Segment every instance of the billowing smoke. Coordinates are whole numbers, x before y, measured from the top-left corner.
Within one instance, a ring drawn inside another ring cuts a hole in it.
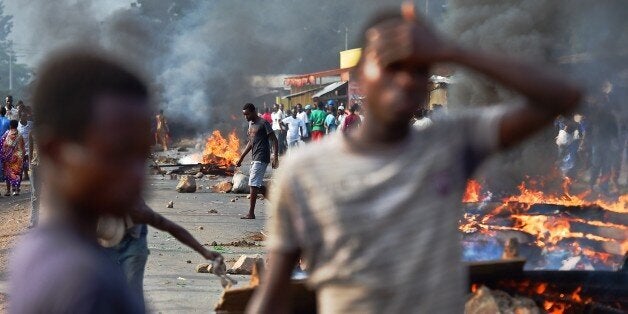
[[[589,149],[594,146],[607,148],[606,141],[613,142],[615,157],[608,163],[621,164],[621,158],[625,153],[626,133],[620,134],[619,129],[627,125],[626,94],[628,79],[628,36],[625,31],[628,27],[628,20],[624,17],[628,9],[628,3],[624,1],[609,1],[599,2],[587,0],[574,1],[512,0],[449,0],[444,28],[450,36],[466,46],[509,55],[529,60],[563,72],[583,86],[588,93],[578,113],[584,113],[589,133],[610,124],[618,125],[617,131],[607,139],[589,137]],[[523,146],[506,153],[489,164],[480,176],[486,178],[490,187],[508,193],[527,176],[557,177],[558,184],[561,176],[557,171],[557,150],[554,138],[557,132],[555,128],[550,127]],[[450,87],[450,106],[482,106],[486,104],[517,101],[517,96],[483,77],[463,71],[456,74],[458,83]],[[612,83],[613,91],[609,96],[600,92],[600,87],[606,79]],[[591,154],[578,153],[587,161],[577,166],[587,167],[592,158]],[[587,176],[587,172],[581,172],[580,177]],[[612,167],[605,167],[609,173]],[[604,112],[611,114],[598,114]]]
[[[188,128],[199,133],[216,128],[228,130],[241,126],[240,108],[246,102],[252,101],[257,94],[251,83],[250,76],[292,73],[297,74],[338,68],[338,52],[344,49],[348,36],[348,47],[353,49],[363,25],[371,14],[384,7],[398,8],[402,1],[353,0],[343,1],[269,0],[265,1],[221,0],[216,1],[194,0],[169,1],[165,0],[88,0],[12,0],[7,2],[7,11],[14,16],[14,38],[16,43],[35,51],[22,60],[33,66],[51,49],[73,42],[79,42],[99,44],[144,70],[154,81],[158,104],[170,119],[179,121],[176,129]],[[430,16],[439,18],[444,0],[429,0]],[[419,8],[425,8],[425,0],[416,2]],[[233,121],[232,115],[236,116],[237,122]]]

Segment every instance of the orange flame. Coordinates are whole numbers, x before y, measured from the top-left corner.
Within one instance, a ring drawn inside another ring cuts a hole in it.
[[[214,164],[226,168],[236,164],[240,156],[240,144],[234,130],[229,134],[226,140],[219,131],[215,130],[207,140],[205,148],[203,152],[203,164]]]
[[[527,204],[545,204],[569,206],[598,206],[606,210],[619,213],[628,213],[628,194],[622,195],[615,202],[611,202],[600,199],[593,201],[588,201],[584,199],[586,193],[582,195],[572,195],[569,190],[571,182],[569,178],[565,178],[563,185],[563,191],[562,195],[547,195],[542,191],[527,189],[525,182],[521,183],[519,186],[520,195],[508,197],[504,202],[515,202]]]
[[[620,196],[614,201],[600,199],[594,200],[586,200],[587,194],[575,195],[569,191],[571,182],[568,178],[563,181],[561,194],[546,193],[540,190],[528,188],[527,183],[523,182],[519,186],[519,195],[511,196],[504,199],[502,204],[495,207],[490,214],[479,214],[465,213],[459,225],[459,230],[464,233],[482,232],[487,234],[495,230],[509,230],[522,231],[535,237],[535,243],[538,247],[551,251],[559,248],[561,239],[586,239],[596,241],[602,246],[595,249],[584,247],[579,247],[577,243],[573,243],[568,247],[576,255],[582,255],[593,261],[597,261],[615,267],[613,259],[628,252],[628,226],[591,219],[578,218],[572,215],[564,215],[560,213],[548,215],[527,213],[534,204],[543,204],[578,207],[599,207],[605,211],[624,214],[628,213],[628,194]],[[480,184],[473,180],[469,180],[463,198],[463,202],[477,202],[482,199],[481,192],[482,188]],[[511,226],[490,224],[496,215],[505,213],[509,214],[512,221]],[[582,229],[588,225],[591,229]]]
[[[472,179],[471,179],[467,181],[467,183],[466,190],[465,190],[462,201],[465,203],[478,202],[480,201],[481,185],[476,181]]]

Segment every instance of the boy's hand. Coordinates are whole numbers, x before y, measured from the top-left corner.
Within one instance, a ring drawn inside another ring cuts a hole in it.
[[[202,255],[205,259],[214,261],[215,260],[220,259],[221,261],[224,260],[223,256],[219,253],[208,250],[205,250]]]

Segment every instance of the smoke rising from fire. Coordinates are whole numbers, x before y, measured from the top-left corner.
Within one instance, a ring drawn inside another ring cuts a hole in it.
[[[626,100],[628,88],[628,36],[625,31],[628,27],[625,14],[628,10],[628,3],[624,1],[609,1],[599,2],[588,0],[569,1],[517,0],[449,0],[444,28],[451,37],[466,46],[509,55],[539,63],[564,73],[583,86],[587,94],[578,112],[583,113],[591,130],[611,124],[625,127],[627,123]],[[511,193],[524,175],[561,177],[555,172],[556,146],[554,139],[558,130],[549,128],[525,144],[504,154],[487,165],[480,176],[487,179],[489,186],[509,187]],[[456,73],[458,83],[451,86],[449,96],[450,106],[481,106],[493,103],[518,101],[518,96],[483,77],[464,71]],[[609,141],[618,146],[617,155],[623,154],[626,137],[625,133],[612,138],[605,138],[598,141]],[[612,83],[613,90],[608,96],[600,92],[600,87],[606,79]],[[559,179],[553,187],[559,188]],[[606,111],[612,114],[599,114]],[[601,143],[605,147],[611,144]]]
[[[260,1],[226,0],[215,1],[189,0],[168,1],[164,0],[139,1],[109,0],[104,1],[86,0],[13,0],[6,1],[8,13],[14,15],[14,38],[17,43],[36,51],[25,57],[24,61],[34,66],[48,51],[71,42],[87,42],[101,45],[140,67],[153,78],[158,104],[172,120],[180,120],[179,129],[189,128],[200,133],[218,128],[227,131],[240,126],[240,121],[235,123],[230,117],[235,113],[239,118],[241,105],[254,100],[260,94],[251,86],[250,77],[256,75],[292,73],[297,74],[331,69],[338,66],[338,52],[345,49],[345,32],[348,31],[348,48],[353,48],[363,24],[372,13],[383,7],[399,7],[401,0],[388,1],[366,0],[334,1],[276,0]],[[430,0],[429,5],[433,13],[441,13],[444,0]],[[418,8],[424,8],[425,1],[417,1]]]

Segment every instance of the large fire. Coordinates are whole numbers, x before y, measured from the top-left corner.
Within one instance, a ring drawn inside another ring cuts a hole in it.
[[[221,131],[215,130],[207,140],[205,148],[203,152],[202,160],[203,164],[212,164],[223,168],[227,168],[236,164],[240,155],[240,142],[234,131],[230,133],[226,139],[222,136]]]
[[[628,194],[622,195],[613,200],[595,199],[591,200],[589,193],[575,195],[571,193],[571,181],[565,178],[561,194],[552,194],[529,188],[525,182],[519,185],[519,194],[508,197],[496,203],[487,202],[486,191],[482,191],[482,185],[474,180],[469,180],[463,199],[463,203],[476,203],[487,208],[482,211],[466,212],[458,228],[465,234],[484,234],[491,238],[497,232],[519,232],[532,237],[530,244],[534,244],[543,254],[550,255],[556,250],[568,251],[572,257],[584,257],[589,262],[584,265],[577,260],[572,262],[579,265],[570,268],[587,267],[594,268],[591,264],[603,265],[610,268],[617,267],[628,250],[628,227],[625,223],[625,214],[628,214]],[[562,259],[563,266],[567,268],[569,263]]]

